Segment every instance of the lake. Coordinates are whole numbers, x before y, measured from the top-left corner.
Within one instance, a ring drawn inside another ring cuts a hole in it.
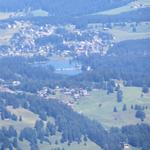
[[[50,65],[54,67],[56,73],[68,75],[72,76],[75,75],[82,73],[81,69],[81,65],[77,62],[72,60],[73,59],[65,58],[63,59],[50,59],[47,61],[40,63],[36,63],[36,64],[44,66],[46,67]]]

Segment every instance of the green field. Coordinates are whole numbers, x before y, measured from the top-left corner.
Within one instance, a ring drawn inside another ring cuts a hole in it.
[[[55,148],[65,148],[65,150],[92,150],[90,149],[97,150],[102,150],[99,146],[89,140],[86,142],[86,146],[84,142],[82,142],[79,144],[75,142],[68,146],[68,144],[66,143],[62,144],[59,142],[60,138],[61,137],[59,133],[58,132],[56,136],[52,136],[48,139],[51,141],[51,144],[47,143],[48,142],[43,142],[42,145],[39,141],[38,145],[40,150],[50,150],[50,148],[54,149]],[[29,141],[28,143],[25,139],[23,142],[19,142],[21,148],[23,148],[23,150],[30,150],[30,146]],[[55,144],[56,139],[58,142],[58,144]]]
[[[10,39],[12,38],[14,34],[18,32],[21,28],[29,27],[30,25],[28,23],[24,23],[24,24],[19,23],[13,28],[14,27],[8,28],[8,27],[5,29],[0,29],[0,45],[9,45],[10,43]]]
[[[119,103],[117,102],[116,93],[116,92],[112,94],[107,95],[106,91],[104,90],[94,90],[91,92],[89,92],[89,96],[81,97],[78,101],[74,103],[73,109],[78,112],[83,114],[88,117],[96,120],[103,124],[106,128],[111,128],[109,127],[115,126],[120,127],[124,125],[134,124],[141,123],[140,119],[135,118],[135,111],[131,109],[131,105],[133,105],[137,104],[142,106],[146,106],[146,105],[150,107],[150,92],[149,94],[145,94],[144,97],[141,97],[141,88],[133,87],[122,87],[123,93],[123,102]],[[60,92],[56,92],[56,95],[50,95],[50,98],[56,98],[62,100],[66,103],[70,101],[74,101],[72,97],[64,94]],[[146,120],[145,118],[144,122],[150,124],[150,109],[146,110],[145,109],[146,116]],[[127,106],[127,111],[125,112],[122,111],[122,108],[125,103]],[[119,112],[115,113],[113,111],[114,106],[116,106]],[[101,105],[101,107],[98,106]]]
[[[15,13],[10,13],[6,12],[8,13],[4,12],[0,12],[0,20],[8,19],[8,18],[14,14]]]
[[[135,22],[131,23],[129,23],[125,22],[124,25],[112,23],[111,26],[111,28],[107,28],[105,29],[101,23],[93,24],[92,25],[92,31],[105,32],[112,35],[113,36],[113,40],[116,44],[116,42],[120,42],[126,40],[132,40],[141,39],[150,38],[150,22],[141,22],[136,24]],[[90,24],[89,25],[90,27]]]
[[[90,149],[97,150],[101,150],[101,148],[97,145],[88,139],[87,143],[86,141],[86,146],[84,142],[82,142],[79,144],[75,142],[73,143],[72,143],[69,147],[67,143],[61,144],[62,143],[58,142],[58,145],[55,144],[56,139],[57,140],[59,141],[60,140],[60,136],[61,137],[59,133],[55,136],[50,137],[50,141],[53,143],[51,145],[47,144],[49,143],[39,144],[39,148],[42,150],[49,150],[51,148],[59,148],[57,147],[61,148],[65,148],[65,150],[92,150]]]
[[[92,150],[90,149],[97,150],[101,150],[101,148],[93,142],[89,140],[86,142],[86,146],[85,143],[83,141],[79,144],[75,142],[68,146],[68,143],[65,143],[63,144],[59,142],[61,138],[61,134],[59,133],[58,132],[55,136],[51,136],[49,139],[51,142],[51,146],[49,143],[45,142],[42,144],[41,145],[39,141],[38,145],[40,150],[50,150],[50,148],[65,148],[65,150]],[[0,121],[0,127],[4,126],[7,127],[11,125],[13,125],[15,129],[17,129],[18,134],[23,128],[27,127],[31,127],[33,128],[35,124],[36,120],[40,119],[39,118],[38,115],[35,114],[25,109],[21,108],[14,109],[11,107],[7,107],[8,110],[12,113],[18,116],[19,118],[20,114],[22,116],[22,120],[21,122],[17,121],[7,120]],[[30,145],[28,141],[24,140],[23,142],[19,141],[19,146],[24,150],[30,150]],[[47,120],[52,122],[55,120],[51,117]],[[57,139],[58,143],[56,146],[55,142]]]
[[[135,111],[131,109],[131,105],[133,105],[137,104],[143,106],[148,106],[149,108],[149,109],[145,110],[146,116],[146,120],[145,118],[144,123],[150,124],[150,99],[150,93],[144,95],[144,97],[141,97],[141,88],[133,87],[122,87],[122,88],[124,95],[123,102],[119,103],[117,102],[116,97],[116,93],[111,94],[107,95],[105,90],[96,90],[96,89],[90,92],[89,91],[89,96],[81,97],[75,104],[73,108],[76,111],[83,114],[91,119],[97,120],[99,122],[107,129],[108,129],[113,126],[116,127],[120,127],[124,125],[134,124],[141,123],[140,119],[135,118]],[[68,143],[61,144],[60,142],[59,142],[62,134],[58,133],[56,135],[49,138],[51,142],[51,146],[50,144],[45,142],[42,144],[38,143],[40,150],[48,150],[51,148],[65,148],[65,150],[92,150],[90,149],[97,150],[101,150],[101,148],[90,140],[87,141],[85,146],[85,142],[82,142],[79,144],[75,142],[68,146]],[[22,118],[22,122],[17,121],[17,122],[9,120],[0,121],[0,127],[4,126],[7,127],[7,126],[12,125],[16,128],[18,133],[25,127],[34,127],[35,121],[40,118],[35,114],[25,109],[21,108],[14,109],[10,106],[6,108],[11,112],[15,114],[19,117],[21,114]],[[28,143],[25,139],[23,142],[19,142],[20,147],[24,150],[29,150],[30,148],[29,141]],[[56,97],[65,99],[66,101],[73,100],[70,96],[66,96],[58,92],[56,95]],[[123,112],[122,110],[123,104],[127,104],[127,111]],[[118,112],[114,113],[113,109],[116,105]],[[53,122],[55,120],[52,118],[48,118],[49,121]],[[56,139],[58,142],[58,144],[55,144]],[[133,150],[139,150],[134,148],[133,148]]]
[[[100,14],[107,15],[114,15],[127,12],[131,11],[136,10],[139,8],[141,8],[145,7],[150,6],[150,0],[138,0],[133,2],[132,2],[124,6],[117,8],[109,10],[108,10],[101,12],[95,13],[92,15],[100,15],[98,14],[102,15]],[[140,7],[140,5],[141,4],[144,6]]]
[[[108,95],[107,96],[106,91],[102,90],[95,90],[91,92],[90,91],[90,96],[84,97],[79,100],[78,104],[74,105],[74,110],[78,112],[82,113],[90,118],[98,121],[104,125],[107,128],[114,126],[120,127],[124,125],[134,124],[141,123],[141,122],[139,119],[135,118],[135,111],[131,109],[131,105],[134,104],[132,105],[138,104],[142,106],[148,105],[150,108],[150,94],[144,95],[143,99],[142,97],[141,99],[141,88],[131,87],[124,87],[122,88],[124,95],[123,102],[119,103],[117,102],[116,97],[116,93],[115,93]],[[146,116],[146,120],[145,118],[144,122],[150,124],[150,109],[146,110],[145,109]],[[127,106],[127,111],[125,112],[122,111],[122,108],[125,103]],[[115,106],[116,106],[118,110],[117,114],[113,112],[114,105]],[[101,105],[101,107],[98,106]]]
[[[127,23],[123,26],[119,25],[115,25],[111,28],[114,29],[119,30],[131,33],[135,34],[133,33],[147,33],[147,34],[150,33],[150,23],[148,22],[141,22],[136,24],[134,23]],[[136,30],[135,32],[133,30],[134,27]]]
[[[18,30],[19,29],[6,29],[4,30],[0,30],[0,45],[9,45],[9,42],[10,40],[13,36]]]
[[[74,103],[73,108],[76,112],[81,113],[86,116],[97,121],[103,125],[107,129],[114,127],[119,127],[132,124],[142,123],[140,119],[135,118],[135,110],[131,110],[131,105],[137,104],[143,106],[148,106],[149,109],[145,110],[146,117],[144,123],[150,124],[150,98],[150,93],[144,95],[144,97],[141,97],[141,88],[133,87],[122,87],[123,95],[123,102],[117,103],[116,92],[112,94],[107,95],[107,91],[103,90],[94,89],[93,91],[89,92],[89,96],[81,97],[78,101]],[[150,22],[140,22],[136,27],[136,32],[133,32],[133,29],[129,23],[124,26],[115,25],[110,29],[104,32],[112,34],[114,38],[114,42],[118,42],[128,40],[150,38]],[[22,116],[22,122],[17,121],[7,120],[0,120],[0,128],[3,126],[7,127],[12,125],[16,128],[18,133],[25,127],[34,127],[35,123],[39,118],[37,115],[25,109],[21,108],[14,109],[11,107],[7,107],[8,110],[18,116]],[[52,143],[51,145],[48,143],[38,144],[40,150],[49,150],[52,148],[65,148],[65,150],[101,150],[101,148],[93,142],[88,139],[87,143],[82,142],[79,144],[74,142],[69,147],[67,143],[62,144],[59,142],[62,134],[58,133],[56,135],[49,138]],[[15,28],[0,29],[0,45],[10,45],[10,40],[13,36],[16,33],[23,27],[29,26],[25,22],[24,25],[19,25]],[[113,15],[134,10],[138,8],[133,8],[135,1],[125,6],[110,10],[96,13],[96,15],[99,14]],[[62,100],[66,103],[70,102],[75,100],[70,96],[65,95],[58,91],[57,90],[56,95],[49,95],[50,98],[56,98]],[[36,10],[31,12],[33,16],[48,16],[48,12],[41,10]],[[20,147],[24,150],[30,150],[29,142],[25,140],[23,142],[19,142]],[[0,12],[0,20],[8,19],[15,13],[6,13]],[[139,0],[137,1],[145,5],[150,5],[150,0]],[[127,106],[127,111],[123,112],[122,108],[125,103]],[[49,116],[48,121],[54,122],[55,120]],[[55,55],[52,59],[56,60],[61,58]],[[116,105],[118,112],[112,112]],[[55,144],[56,139],[58,141],[58,145]],[[134,150],[138,150],[140,149],[132,148]],[[99,30],[103,31],[103,27]],[[62,56],[61,59],[65,59]]]
[[[26,12],[22,11],[18,12],[0,12],[0,20],[3,20],[8,19],[12,17],[26,16],[30,15],[29,16],[31,15],[37,17],[35,16],[40,16],[40,17],[44,16],[48,16],[48,12],[45,11],[40,9],[36,9],[38,10],[34,10],[30,12]]]
[[[33,16],[42,16],[40,17],[44,16],[48,16],[48,12],[44,11],[45,10],[37,9],[39,10],[35,10],[31,12]]]
[[[22,108],[14,109],[11,107],[7,107],[8,110],[12,113],[18,116],[19,118],[20,114],[22,116],[22,120],[21,122],[17,121],[18,122],[10,120],[6,120],[0,121],[0,127],[4,126],[8,126],[12,125],[16,128],[19,133],[20,131],[21,130],[25,127],[34,127],[35,122],[38,118],[39,117],[35,114],[27,110]]]
[[[108,96],[105,90],[98,90],[96,89],[90,92],[89,91],[89,96],[82,97],[74,104],[73,109],[78,112],[83,114],[91,119],[97,120],[99,122],[107,129],[108,129],[113,126],[114,127],[120,127],[126,125],[141,123],[142,123],[140,119],[135,118],[135,111],[131,109],[131,105],[133,105],[137,104],[143,106],[148,106],[149,108],[149,109],[145,110],[146,116],[144,123],[150,124],[150,99],[150,93],[144,95],[144,97],[141,97],[141,88],[133,87],[122,87],[122,88],[124,95],[123,102],[119,103],[117,102],[116,97],[116,93],[110,94]],[[59,148],[64,148],[67,150],[92,150],[90,149],[96,150],[100,150],[100,148],[94,143],[89,140],[88,141],[85,146],[83,141],[81,144],[73,143],[69,146],[66,144],[68,143],[62,144],[58,142],[58,145],[54,144],[57,139],[59,142],[61,134],[59,133],[55,136],[50,137],[50,141],[53,143],[51,145],[47,144],[49,143],[39,144],[39,148],[42,149],[47,150],[50,148],[56,148],[61,147]],[[56,92],[56,95],[51,97],[62,99],[66,102],[71,101],[73,101],[73,98],[71,96],[67,96],[59,92]],[[122,108],[125,103],[127,106],[127,111],[123,112]],[[114,113],[113,110],[114,106],[116,106],[118,111],[118,112]],[[28,148],[30,143],[24,142],[20,144],[22,145],[23,144],[27,145]],[[132,148],[132,150],[140,150],[138,149]]]
[[[108,31],[105,31],[113,35],[113,37],[115,37],[114,41],[117,42],[123,41],[126,40],[134,40],[139,39],[150,38],[150,23],[148,22],[140,22],[140,24],[139,22],[136,26],[135,23],[127,23],[123,26],[119,25],[114,25],[113,24],[112,29],[108,29]],[[136,31],[134,32],[133,30],[135,27]]]
[[[110,33],[115,37],[114,41],[117,42],[123,41],[126,40],[133,40],[140,39],[149,38],[150,36],[150,32],[143,32],[141,33],[137,32],[135,33],[131,32],[133,33],[126,31],[125,31],[118,29],[111,29],[107,32]]]

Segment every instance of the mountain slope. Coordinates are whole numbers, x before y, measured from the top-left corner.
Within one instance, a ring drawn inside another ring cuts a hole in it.
[[[30,8],[35,9],[40,8],[49,12],[50,16],[51,15],[59,16],[58,15],[64,16],[68,16],[84,15],[90,13],[95,13],[93,12],[101,11],[117,7],[124,5],[134,0],[121,0],[123,1],[117,0],[77,0],[37,0],[36,2],[33,0],[21,0],[23,1],[17,0],[0,0],[0,10],[3,11],[15,11]]]

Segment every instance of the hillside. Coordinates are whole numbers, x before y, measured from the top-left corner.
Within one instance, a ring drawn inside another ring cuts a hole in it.
[[[0,10],[3,11],[16,11],[26,9],[30,9],[28,8],[35,9],[42,9],[48,11],[50,16],[71,16],[84,15],[89,13],[93,13],[99,11],[101,11],[117,7],[121,6],[128,3],[132,1],[133,0],[121,0],[123,1],[115,0],[104,0],[106,1],[100,0],[94,0],[96,1],[90,0],[75,0],[77,1],[71,0],[60,0],[62,1],[57,0],[53,1],[54,0],[37,0],[35,4],[35,1],[33,0],[4,0],[6,1],[0,0]]]
[[[150,0],[0,0],[0,150],[101,150],[150,150],[150,12]]]

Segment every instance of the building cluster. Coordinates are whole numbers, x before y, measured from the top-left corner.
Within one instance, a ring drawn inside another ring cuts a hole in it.
[[[82,88],[78,89],[72,89],[64,88],[60,91],[65,95],[71,96],[74,100],[78,100],[79,99],[83,96],[88,96],[89,95],[87,90],[85,89],[80,89]]]
[[[136,0],[132,3],[131,8],[137,9],[141,8],[150,7],[150,5],[148,4],[144,4],[137,0]]]
[[[36,55],[40,55],[45,56],[56,54],[58,55],[69,56],[73,54],[78,55],[84,54],[87,55],[91,53],[97,53],[104,54],[106,53],[108,48],[112,43],[112,39],[107,38],[107,36],[104,38],[99,35],[100,31],[95,33],[95,29],[90,29],[88,26],[87,28],[83,30],[81,29],[77,29],[75,25],[57,26],[47,24],[42,26],[40,26],[31,24],[30,22],[16,21],[16,22],[12,24],[10,23],[6,25],[4,30],[11,29],[15,31],[16,31],[9,40],[9,44],[7,45],[0,45],[1,53],[0,51],[0,56],[27,56],[31,57]],[[57,31],[61,30],[64,32],[60,33]],[[41,42],[37,42],[40,38]],[[46,42],[44,41],[46,38]],[[60,39],[60,41],[58,40],[56,39]],[[87,37],[85,35],[86,33]]]
[[[0,92],[13,93],[15,92],[10,88],[15,87],[16,87],[20,85],[22,83],[19,81],[14,81],[16,80],[12,81],[8,81],[10,82],[6,81],[8,82],[4,81],[6,80],[0,79]]]
[[[53,99],[54,98],[58,97],[55,95],[59,92],[62,95],[69,97],[71,97],[69,98],[73,100],[69,100],[69,99],[66,101],[67,100],[63,101],[62,99],[63,102],[72,107],[76,101],[77,102],[81,97],[85,96],[89,96],[89,94],[87,90],[85,89],[74,89],[62,88],[56,87],[55,89],[51,89],[48,87],[43,87],[41,90],[37,91],[38,96],[43,97],[46,99],[51,99],[53,95]]]
[[[41,90],[37,91],[38,96],[43,97],[47,99],[49,98],[49,95],[55,95],[55,93],[56,95],[55,90],[51,89],[48,87],[43,87]]]

